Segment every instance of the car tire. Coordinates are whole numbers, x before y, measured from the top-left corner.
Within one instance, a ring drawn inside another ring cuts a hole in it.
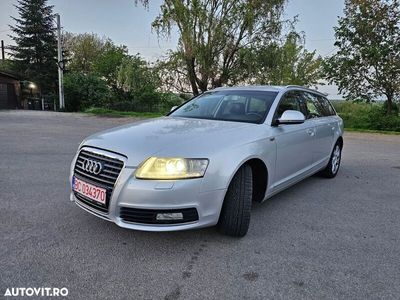
[[[342,149],[341,145],[337,142],[334,147],[332,151],[330,159],[328,164],[325,169],[320,172],[320,175],[326,178],[334,178],[337,174],[339,170],[341,159]]]
[[[234,176],[229,186],[224,200],[218,224],[218,228],[221,233],[231,236],[238,237],[243,237],[247,232],[249,227],[252,201],[252,186],[253,182],[252,173],[252,168],[248,165],[243,165]]]

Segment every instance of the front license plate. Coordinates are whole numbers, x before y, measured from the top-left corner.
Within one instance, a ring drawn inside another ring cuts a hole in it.
[[[72,187],[74,191],[84,196],[101,204],[105,205],[106,203],[106,189],[98,187],[79,179],[74,176],[72,180]]]

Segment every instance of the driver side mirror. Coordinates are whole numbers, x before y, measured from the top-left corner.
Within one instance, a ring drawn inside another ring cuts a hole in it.
[[[277,120],[277,124],[300,124],[304,123],[305,119],[305,118],[304,114],[299,111],[293,110],[287,110],[283,112],[282,116],[278,119]]]
[[[178,106],[173,106],[170,111],[171,112],[175,110]]]

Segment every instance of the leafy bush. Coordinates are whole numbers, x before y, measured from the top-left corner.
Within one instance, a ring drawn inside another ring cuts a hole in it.
[[[378,107],[376,106],[368,112],[368,129],[388,131],[396,131],[400,132],[400,118],[397,113],[394,113],[390,115],[386,115],[386,110],[384,106]]]
[[[167,111],[171,111],[169,110],[174,106],[178,106],[182,104],[183,104],[183,102],[187,101],[192,98],[192,96],[187,94],[181,94],[177,95],[173,93],[164,93],[163,96],[163,103]]]
[[[392,114],[398,114],[399,112],[399,107],[394,101],[392,104]],[[385,113],[387,110],[387,102],[386,100],[383,104],[383,109]]]
[[[343,119],[346,128],[373,130],[396,131],[400,131],[400,117],[398,111],[398,107],[394,105],[393,108],[393,112],[390,116],[386,114],[386,107],[385,103],[372,103],[344,101],[331,101],[337,112]]]
[[[357,128],[368,129],[368,114],[371,109],[372,104],[362,103],[347,101],[332,101],[332,105],[333,104],[338,114],[341,116],[344,121],[345,127],[350,128]]]
[[[125,100],[115,101],[109,102],[105,107],[108,109],[125,112],[133,111],[138,112],[150,112],[165,113],[169,112],[172,107],[178,105],[182,104],[184,100],[178,96],[172,93],[145,92],[132,97],[130,94]]]
[[[100,78],[94,75],[89,74],[87,75],[81,72],[73,72],[66,74],[64,80],[65,104],[66,111],[79,111],[83,110],[92,106],[101,107],[105,105],[106,101],[110,95],[109,89],[104,81]]]

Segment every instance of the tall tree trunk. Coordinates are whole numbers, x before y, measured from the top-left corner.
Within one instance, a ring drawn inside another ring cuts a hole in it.
[[[205,79],[201,80],[198,83],[198,85],[202,93],[206,92],[208,89],[208,81],[207,79],[203,80]]]
[[[212,88],[222,87],[220,86],[222,86],[220,78],[214,77],[212,80]]]
[[[187,57],[186,62],[188,73],[188,77],[192,90],[194,96],[200,95],[199,94],[199,92],[196,80],[196,77],[194,63],[194,58],[188,58]]]
[[[392,112],[392,100],[393,102],[392,98],[393,98],[392,94],[387,94],[387,115],[390,115]]]

